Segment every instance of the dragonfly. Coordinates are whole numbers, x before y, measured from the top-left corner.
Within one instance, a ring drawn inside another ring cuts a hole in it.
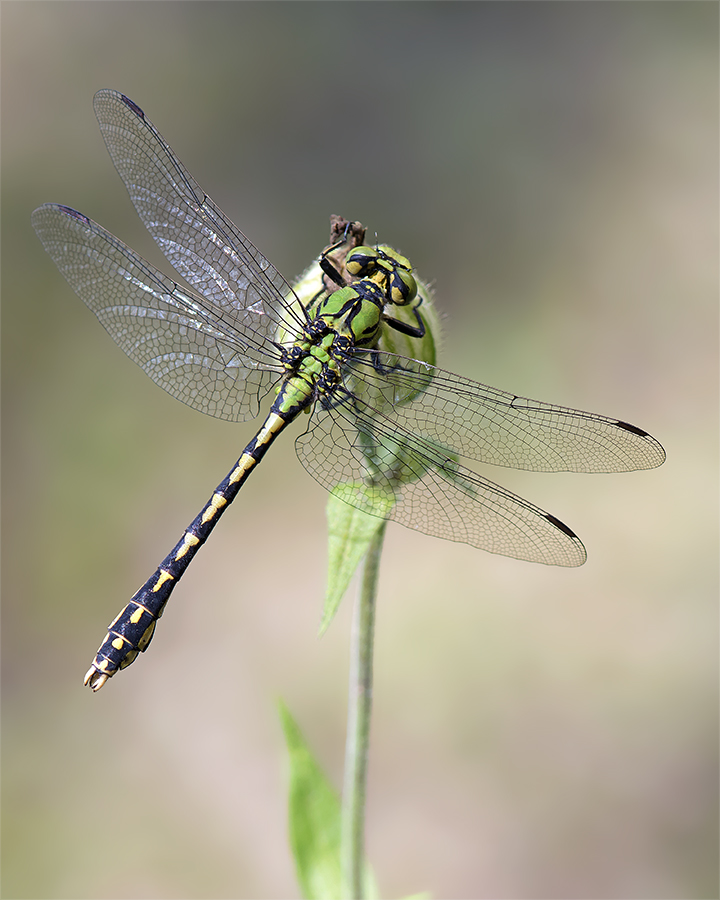
[[[64,277],[120,347],[165,391],[198,411],[237,423],[259,416],[264,398],[272,396],[270,409],[254,437],[166,557],[111,624],[83,682],[95,692],[146,650],[174,587],[272,443],[305,410],[306,427],[294,442],[300,462],[320,484],[357,508],[426,533],[517,559],[558,566],[578,566],[586,562],[586,549],[575,533],[555,516],[460,464],[461,456],[498,466],[544,472],[619,472],[654,468],[665,460],[664,448],[650,434],[626,421],[529,399],[475,382],[425,362],[382,349],[383,333],[422,338],[426,327],[417,281],[409,261],[387,245],[350,245],[340,266],[330,253],[349,240],[347,231],[318,259],[327,287],[303,304],[287,281],[201,188],[139,106],[118,91],[102,90],[94,98],[95,113],[110,156],[144,225],[185,284],[178,284],[84,214],[60,204],[43,204],[31,214],[36,234]]]

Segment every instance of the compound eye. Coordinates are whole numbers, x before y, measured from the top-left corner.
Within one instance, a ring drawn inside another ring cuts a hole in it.
[[[378,251],[373,248],[365,246],[361,246],[353,249],[348,255],[345,262],[346,271],[352,276],[357,277],[366,277],[373,274],[376,271],[379,257]]]
[[[416,297],[417,291],[417,284],[412,274],[405,269],[395,268],[391,279],[389,296],[392,302],[398,305],[404,305],[410,302]]]

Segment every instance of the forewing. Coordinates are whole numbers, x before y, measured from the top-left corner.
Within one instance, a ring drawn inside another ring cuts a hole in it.
[[[205,297],[225,313],[249,310],[255,314],[254,329],[272,340],[280,324],[292,331],[302,324],[288,307],[285,298],[292,295],[292,290],[283,277],[203,191],[139,107],[121,93],[103,89],[95,95],[94,106],[102,134],[114,165],[126,186],[135,207],[144,224],[174,268]]]
[[[365,393],[390,421],[406,430],[452,448],[462,455],[485,463],[535,471],[600,473],[619,472],[657,467],[666,459],[664,449],[651,435],[621,420],[525,398],[481,384],[415,360],[383,352],[358,350],[346,366],[345,381],[351,391]]]
[[[351,398],[326,409],[316,408],[307,431],[296,440],[297,455],[305,467],[328,491],[345,484],[341,496],[352,505],[372,513],[366,501],[366,485],[372,484],[385,493],[395,493],[396,502],[387,518],[429,535],[465,543],[497,554],[550,565],[579,566],[587,559],[585,549],[579,538],[556,518],[518,496],[460,466],[455,457],[436,444],[417,437],[382,415],[364,413]],[[387,460],[397,456],[401,461],[402,477],[392,477],[368,464],[368,443],[373,444],[373,455]]]
[[[274,348],[242,321],[242,311],[220,317],[204,298],[179,286],[96,223],[71,208],[48,203],[32,212],[32,223],[44,247],[72,288],[95,314],[117,344],[162,388],[193,408],[222,419],[238,421],[258,415],[260,401],[281,370]]]

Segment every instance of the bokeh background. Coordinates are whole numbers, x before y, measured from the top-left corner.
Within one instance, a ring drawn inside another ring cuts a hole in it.
[[[92,216],[161,266],[106,154],[92,111],[92,94],[102,86],[120,89],[142,106],[201,184],[288,278],[298,274],[326,243],[330,212],[356,219],[407,254],[434,287],[444,320],[443,367],[517,393],[617,416],[651,431],[667,446],[668,462],[659,470],[619,476],[554,476],[495,471],[492,476],[567,521],[589,547],[588,564],[573,572],[533,566],[390,527],[381,574],[367,842],[384,898],[426,889],[436,898],[717,898],[717,664],[718,6],[710,3],[34,3],[2,5],[3,619],[3,896],[22,898],[277,898],[298,896],[286,838],[284,751],[275,702],[285,698],[334,783],[341,784],[350,601],[322,641],[316,639],[325,579],[325,495],[302,470],[289,438],[275,446],[176,591],[150,653],[94,697],[80,683],[107,624],[175,541],[253,433],[254,423],[235,426],[206,418],[168,397],[123,356],[61,278],[29,227],[32,208],[47,200],[69,204]]]

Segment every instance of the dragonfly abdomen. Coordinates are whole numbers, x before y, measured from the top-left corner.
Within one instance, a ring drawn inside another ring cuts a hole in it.
[[[108,631],[83,682],[97,692],[116,671],[130,665],[150,644],[156,625],[175,586],[187,569],[194,556],[210,535],[218,521],[276,437],[301,411],[303,405],[298,405],[289,413],[276,412],[277,399],[262,427],[245,449],[233,468],[222,482],[217,486],[210,499],[188,527],[177,544],[109,626]]]

